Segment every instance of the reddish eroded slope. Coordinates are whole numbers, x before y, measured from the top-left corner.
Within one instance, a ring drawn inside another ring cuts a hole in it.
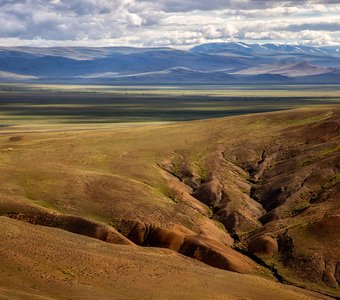
[[[33,225],[21,222],[4,217],[0,217],[0,239],[1,243],[0,252],[1,263],[0,268],[0,299],[7,299],[185,299],[258,299],[265,300],[277,299],[288,300],[292,299],[303,300],[322,299],[326,300],[330,298],[300,289],[287,286],[268,280],[254,276],[239,274],[213,268],[207,265],[185,257],[166,249],[147,248],[118,245],[114,245],[62,230]]]
[[[174,156],[171,162],[166,162],[162,167],[174,177],[167,178],[173,188],[176,179],[187,186],[190,196],[209,206],[212,212],[212,218],[221,222],[235,240],[234,248],[271,269],[278,279],[335,295],[339,294],[340,262],[340,226],[339,222],[340,200],[340,113],[338,109],[317,114],[309,112],[291,112],[273,115],[269,119],[273,129],[265,129],[263,134],[246,134],[239,139],[223,140],[224,128],[220,128],[219,142],[215,149],[205,157],[206,173],[204,179],[198,175],[197,165],[188,163],[189,159],[185,157]],[[189,196],[182,187],[180,198],[188,201]],[[283,129],[279,127],[284,121],[288,125]],[[178,187],[173,189],[178,194]]]
[[[266,211],[258,220],[264,225],[260,228],[254,227],[253,232],[245,233],[240,236],[241,245],[247,245],[250,253],[263,257],[263,260],[274,266],[286,280],[310,287],[317,285],[320,290],[333,290],[333,295],[339,293],[340,275],[340,224],[339,220],[340,206],[340,114],[338,110],[329,113],[327,117],[317,122],[292,126],[269,138],[266,142],[260,144],[256,141],[251,141],[253,150],[257,155],[251,154],[239,147],[224,152],[225,157],[233,158],[235,162],[249,173],[249,181],[252,185],[250,196],[261,204]]]

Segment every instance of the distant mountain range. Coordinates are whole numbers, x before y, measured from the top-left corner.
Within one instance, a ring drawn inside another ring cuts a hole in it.
[[[232,42],[228,43],[212,43],[199,45],[188,50],[181,50],[169,48],[153,48],[107,47],[102,48],[88,47],[58,47],[44,48],[22,47],[0,47],[0,82],[52,83],[117,84],[281,84],[340,84],[340,46],[318,47],[295,45],[265,44],[251,44]]]

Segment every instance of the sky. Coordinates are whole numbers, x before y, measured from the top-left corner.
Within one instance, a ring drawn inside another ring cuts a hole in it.
[[[277,43],[319,45],[340,45],[340,0],[302,0],[288,1],[240,0],[236,1],[226,0],[0,0],[0,46],[17,46],[21,45],[38,46],[135,46],[188,48],[196,44],[215,42],[240,41],[252,43]]]

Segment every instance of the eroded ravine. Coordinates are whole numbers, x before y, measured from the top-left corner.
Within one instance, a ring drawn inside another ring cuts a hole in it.
[[[188,186],[187,190],[193,198],[207,206],[211,212],[210,218],[219,222],[225,227],[227,231],[234,241],[232,248],[243,255],[248,257],[256,263],[265,268],[281,283],[288,283],[277,270],[274,266],[271,266],[249,251],[246,247],[240,246],[240,237],[236,225],[235,215],[237,211],[227,214],[226,210],[228,205],[229,199],[225,192],[223,191],[225,188],[222,181],[214,174],[210,174],[204,180],[197,175],[197,172],[193,171],[185,162],[184,157],[180,157],[181,159],[178,167],[178,161],[175,163],[177,164],[176,169],[174,164],[168,161],[160,166],[168,175],[174,177],[170,180],[180,181]],[[257,201],[250,196],[255,187],[254,183],[259,180],[260,177],[259,172],[263,173],[269,161],[267,160],[262,153],[262,160],[258,163],[256,175],[250,176],[248,180],[252,187],[249,192],[250,201]],[[223,151],[220,151],[217,157],[229,166],[239,169],[239,167],[226,160],[223,155]],[[257,216],[259,220],[267,211],[263,210],[259,202],[260,207],[259,208],[260,212]],[[182,191],[182,201],[184,199]]]
[[[336,145],[339,136],[337,123],[331,123],[323,130],[332,132],[329,142],[313,140],[306,133],[303,137],[307,140],[296,147],[292,138],[292,145],[281,146],[279,140],[258,151],[258,158],[254,157],[249,161],[245,160],[236,162],[229,158],[235,156],[220,148],[211,155],[215,158],[204,179],[197,176],[197,170],[191,170],[182,156],[179,169],[177,160],[174,165],[168,162],[164,170],[184,184],[189,183],[190,196],[209,207],[211,213],[210,218],[217,220],[222,223],[234,241],[233,248],[258,264],[268,269],[277,280],[310,289],[311,287],[293,277],[287,275],[287,269],[293,268],[294,272],[300,276],[306,271],[295,268],[301,263],[316,273],[308,280],[320,282],[320,286],[325,285],[327,289],[317,288],[313,289],[325,294],[334,295],[331,289],[339,287],[339,277],[340,263],[332,258],[332,254],[320,248],[320,270],[317,264],[317,257],[306,261],[300,249],[301,237],[295,234],[303,235],[306,230],[314,230],[337,222],[336,210],[326,213],[326,208],[336,204],[336,198],[339,192],[338,175],[340,166],[336,163],[337,157]],[[238,194],[231,198],[231,192],[236,187],[230,182],[239,180],[249,187],[237,186],[246,196]],[[238,179],[227,177],[222,174],[231,172],[238,174]],[[232,208],[232,204],[240,201],[245,203],[244,207]],[[314,155],[322,153],[321,159]],[[315,157],[306,161],[306,156]],[[301,133],[295,134],[300,137]],[[323,258],[321,253],[325,253]]]

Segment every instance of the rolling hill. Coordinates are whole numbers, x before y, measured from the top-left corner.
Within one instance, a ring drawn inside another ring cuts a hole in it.
[[[71,298],[78,294],[90,299],[94,294],[103,298],[152,297],[168,299],[188,297],[199,299],[207,295],[212,298],[241,299],[329,299],[326,295],[336,297],[340,295],[339,208],[339,131],[340,109],[334,105],[286,111],[177,123],[104,128],[92,127],[62,130],[56,126],[40,132],[33,128],[2,128],[0,139],[0,221],[1,225],[0,238],[0,296],[39,299],[62,296]]]

